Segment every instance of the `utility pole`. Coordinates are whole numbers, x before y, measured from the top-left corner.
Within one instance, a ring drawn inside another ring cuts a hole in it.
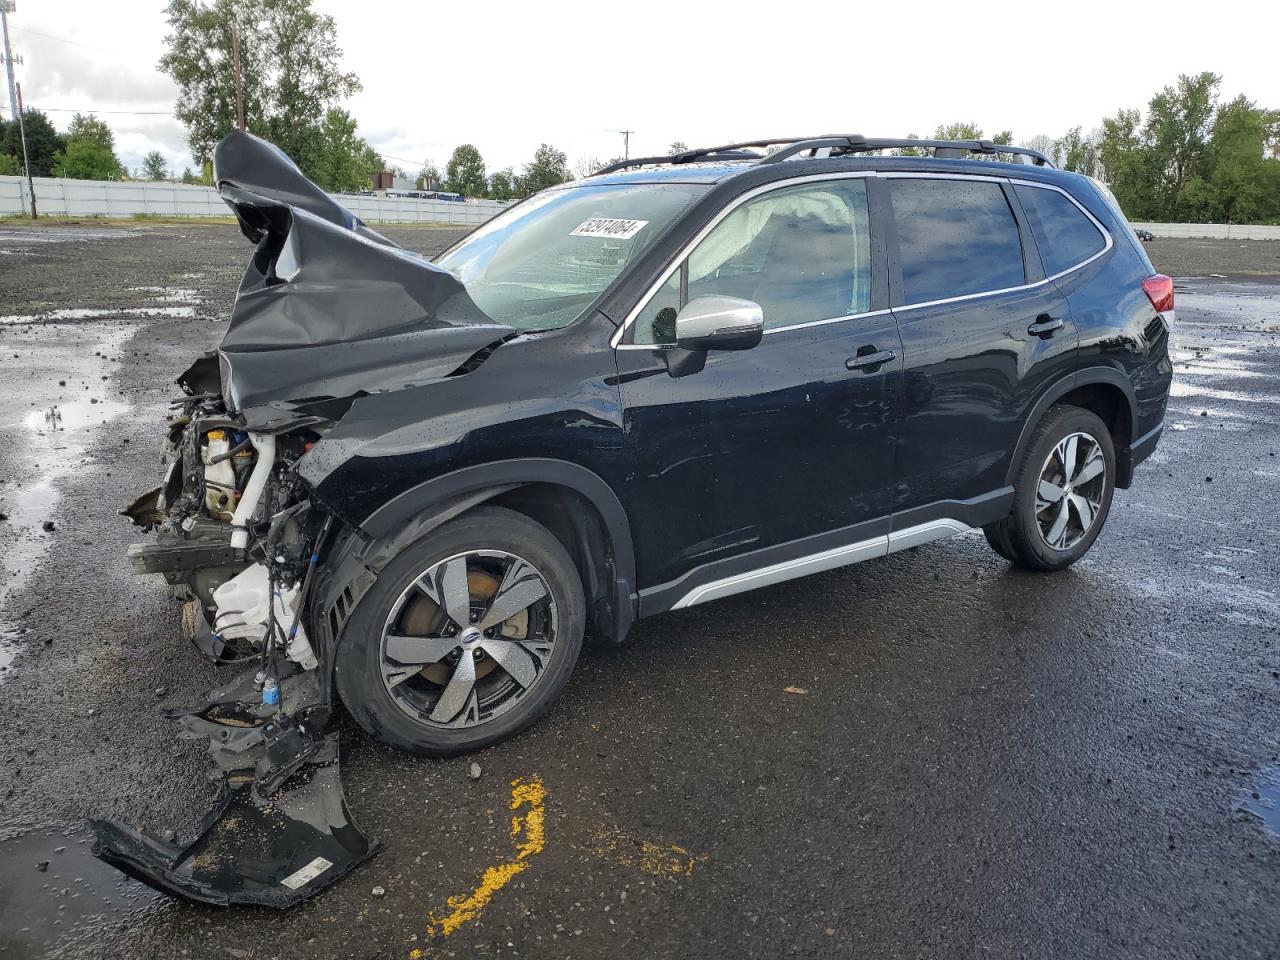
[[[237,122],[240,131],[245,131],[245,126],[240,58],[240,50],[238,25],[233,19],[232,26],[234,77],[235,82]]]
[[[18,113],[13,66],[15,62],[11,51],[7,18],[8,14],[15,11],[15,0],[0,0],[0,23],[3,27],[4,60],[7,73],[8,89],[12,118],[15,122],[18,118]]]
[[[31,197],[31,215],[33,220],[37,219],[37,209],[34,185],[31,173],[25,133],[25,120],[22,108],[20,84],[16,84],[16,100],[18,108],[17,115],[23,155],[23,161]]]
[[[624,159],[629,159],[629,136],[636,131],[628,130],[623,130],[619,132],[624,136]]]

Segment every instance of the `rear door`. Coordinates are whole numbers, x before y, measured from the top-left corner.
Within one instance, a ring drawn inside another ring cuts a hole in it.
[[[894,530],[944,517],[982,524],[999,512],[1011,456],[1027,413],[1043,386],[1074,369],[1079,344],[1065,298],[1044,274],[1010,185],[995,177],[902,174],[884,177],[893,221],[890,261],[891,298],[904,345],[904,411],[895,453]]]
[[[642,303],[617,352],[627,437],[635,454],[627,503],[635,529],[644,609],[673,604],[690,585],[689,574],[711,580],[727,572],[715,565],[774,547],[794,553],[816,552],[797,542],[829,532],[849,542],[886,532],[892,489],[893,438],[901,395],[901,344],[887,304],[887,267],[883,249],[871,242],[866,181],[861,176],[772,188],[727,211],[677,264],[653,297]],[[766,333],[758,347],[742,352],[710,352],[702,371],[675,379],[667,373],[666,353],[673,348],[675,314],[690,299],[713,294],[742,297],[762,304]],[[876,519],[885,530],[849,529]],[[775,562],[767,555],[756,566]]]

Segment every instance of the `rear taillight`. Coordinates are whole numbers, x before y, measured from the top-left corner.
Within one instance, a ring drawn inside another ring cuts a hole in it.
[[[1161,274],[1157,274],[1142,280],[1142,288],[1156,311],[1162,315],[1167,321],[1172,321],[1174,317],[1174,282],[1172,278]]]

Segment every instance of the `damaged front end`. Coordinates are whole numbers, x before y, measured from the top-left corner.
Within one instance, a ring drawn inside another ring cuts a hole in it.
[[[287,907],[333,883],[373,853],[377,844],[361,832],[348,813],[340,782],[337,734],[332,731],[331,649],[313,649],[305,617],[316,566],[334,532],[335,518],[313,504],[293,467],[319,438],[326,421],[308,416],[283,419],[274,434],[245,429],[243,418],[228,415],[221,397],[195,389],[200,363],[182,378],[189,395],[169,423],[164,484],[121,511],[155,533],[155,540],[129,548],[134,572],[163,575],[175,597],[183,603],[183,630],[206,658],[239,670],[235,679],[211,692],[204,703],[164,714],[178,723],[180,738],[206,740],[219,786],[215,804],[186,843],[171,842],[115,822],[93,822],[95,855],[135,877],[168,892],[208,903]]]
[[[483,317],[456,277],[376,235],[307,180],[280,150],[247,134],[234,133],[215,152],[215,181],[255,249],[218,351],[199,360],[177,380],[183,391],[168,422],[162,483],[121,511],[155,536],[128,551],[134,573],[162,575],[175,598],[184,604],[183,630],[204,656],[218,664],[238,665],[239,675],[193,708],[168,712],[184,737],[207,740],[219,783],[218,800],[188,843],[176,844],[114,822],[95,822],[95,855],[162,890],[208,903],[288,906],[326,887],[374,852],[376,844],[359,832],[346,809],[339,778],[337,733],[332,733],[334,632],[313,630],[312,586],[337,542],[362,535],[318,502],[296,467],[360,398],[444,377],[514,332]]]

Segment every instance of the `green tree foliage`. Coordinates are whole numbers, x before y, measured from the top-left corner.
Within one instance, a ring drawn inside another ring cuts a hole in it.
[[[356,132],[356,121],[346,110],[331,107],[325,112],[322,122],[308,131],[306,138],[300,138],[293,157],[303,171],[319,186],[328,191],[354,191],[371,187],[371,173],[383,169],[383,159]]]
[[[107,124],[92,114],[76,113],[72,119],[66,138],[65,148],[54,156],[53,172],[55,176],[72,179],[105,180],[123,179],[127,174],[114,153],[114,135]]]
[[[32,176],[52,176],[56,155],[66,147],[66,137],[58,132],[43,112],[28,108],[23,113],[28,153]],[[0,153],[14,156],[22,166],[22,147],[19,124],[14,121],[0,121]]]
[[[200,183],[199,177],[188,167],[184,168],[184,169],[180,179],[183,184],[192,185]]]
[[[1218,222],[1280,222],[1280,113],[1262,108],[1242,95],[1223,105],[1218,104],[1219,76],[1207,73],[1180,76],[1176,84],[1163,88],[1150,99],[1145,121],[1138,110],[1123,110],[1103,121],[1098,151],[1100,172],[1129,218],[1139,220]]]
[[[1079,125],[1067,132],[1062,138],[1055,142],[1053,154],[1056,164],[1065,169],[1096,178],[1101,174],[1100,146],[1097,138],[1093,135],[1085,135]]]
[[[11,154],[0,154],[0,175],[21,175],[23,172],[22,164],[19,158]]]
[[[973,123],[962,123],[940,124],[935,130],[933,138],[945,140],[983,139],[982,128]]]
[[[671,143],[668,151],[669,155],[673,156],[687,151],[689,148],[685,142],[677,140]]]
[[[533,160],[526,165],[519,179],[518,194],[526,196],[546,188],[570,181],[573,177],[569,170],[566,154],[543,142],[535,152]]]
[[[467,143],[455,148],[446,166],[446,191],[473,197],[481,197],[487,192],[488,184],[484,161],[478,149],[474,145]]]
[[[517,189],[517,177],[511,167],[492,173],[489,184],[489,196],[496,200],[507,201],[515,197]]]
[[[361,89],[356,74],[339,69],[341,54],[332,17],[313,12],[310,0],[170,0],[165,12],[170,30],[159,66],[180,88],[174,115],[186,126],[193,155],[202,162],[210,158],[215,144],[236,126],[236,99],[232,60],[232,22],[239,25],[244,108],[247,129],[276,143],[310,175],[324,152],[317,144],[337,102]],[[351,144],[343,143],[337,157],[326,161],[329,168],[342,168]]]
[[[142,178],[151,181],[160,181],[169,179],[170,174],[164,156],[159,151],[153,150],[143,158]]]

